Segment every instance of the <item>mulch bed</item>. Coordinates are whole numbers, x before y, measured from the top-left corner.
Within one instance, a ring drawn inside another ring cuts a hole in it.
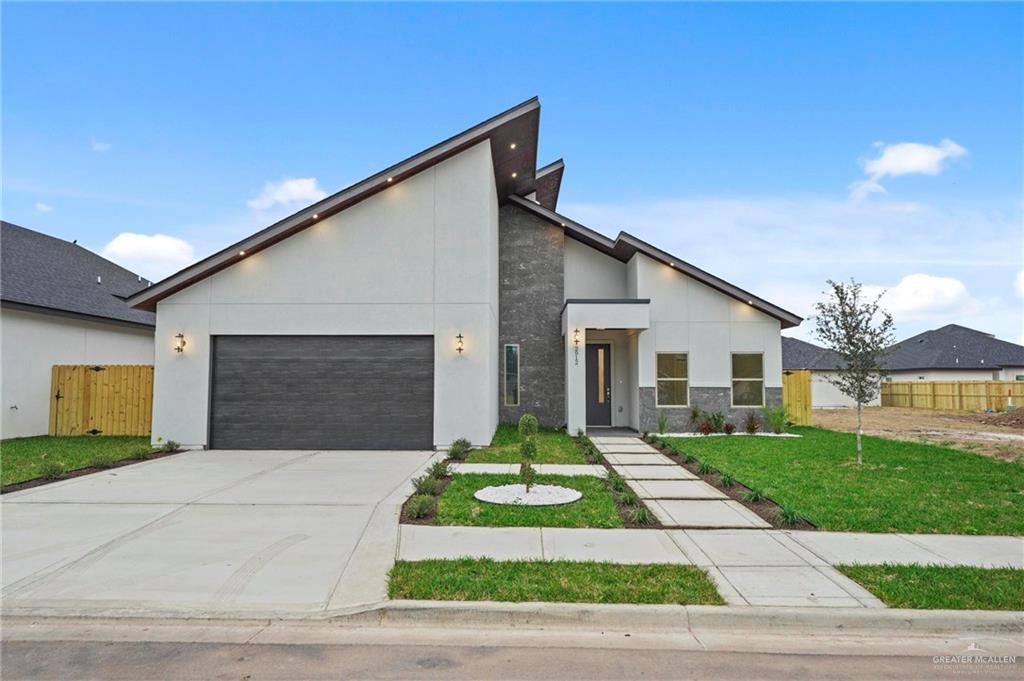
[[[729,487],[722,486],[717,473],[701,474],[698,469],[698,463],[686,463],[683,458],[675,450],[656,441],[651,441],[647,443],[656,449],[679,465],[697,476],[702,480],[752,511],[778,529],[797,530],[818,530],[817,526],[804,519],[792,524],[784,524],[780,518],[781,506],[774,501],[767,499],[757,502],[746,501],[743,497],[751,489],[738,482]]]
[[[435,525],[437,504],[435,503],[434,511],[426,516],[417,518],[411,517],[408,512],[408,508],[411,498],[418,495],[414,493],[403,503],[400,516],[400,522],[404,524],[419,525]],[[441,479],[442,483],[439,493],[435,496],[435,500],[439,498],[444,491],[452,481],[452,476],[448,475]],[[449,459],[448,463],[454,463],[454,461]]]
[[[157,451],[143,459],[122,459],[103,467],[88,467],[68,471],[56,478],[38,478],[3,486],[0,490],[0,494],[4,494],[24,490],[100,472],[104,472],[113,469],[140,463],[181,453],[188,450],[179,449],[172,452]]]
[[[639,503],[648,509],[650,522],[646,524],[638,524],[632,521],[630,517],[630,511],[632,507],[620,502],[618,496],[613,490],[609,489],[609,493],[611,494],[616,505],[623,523],[624,528],[629,529],[661,529],[664,527],[650,508],[640,498]],[[598,463],[604,467],[609,474],[615,471],[602,454]],[[583,451],[580,440],[575,438],[574,439],[578,448]],[[588,463],[594,464],[595,462],[588,460]]]

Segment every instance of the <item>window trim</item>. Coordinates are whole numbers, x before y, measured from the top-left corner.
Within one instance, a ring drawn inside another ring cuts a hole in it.
[[[516,343],[506,343],[503,347],[502,365],[503,383],[502,382],[503,395],[502,399],[505,407],[516,407],[520,406],[521,398],[521,353],[520,344]],[[508,400],[509,393],[508,386],[508,380],[509,376],[508,367],[507,354],[510,347],[516,348],[515,354],[516,358],[516,365],[515,376],[516,380],[515,393],[515,402],[511,404]]]
[[[742,409],[762,409],[766,407],[766,396],[765,375],[764,352],[750,351],[735,351],[730,353],[730,404],[731,408]],[[761,357],[761,378],[735,378],[734,371],[733,357],[736,355],[755,355]],[[738,381],[746,381],[751,382],[760,381],[761,385],[761,403],[756,405],[739,405],[735,404],[735,393],[734,384]]]
[[[656,408],[676,409],[685,409],[691,406],[689,375],[689,351],[667,351],[655,351],[655,404]],[[681,355],[686,356],[686,376],[683,378],[659,378],[657,369],[658,359],[658,355]],[[661,404],[658,400],[658,381],[673,381],[686,383],[686,404]]]

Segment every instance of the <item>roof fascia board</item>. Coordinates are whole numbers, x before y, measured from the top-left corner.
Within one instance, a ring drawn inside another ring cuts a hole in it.
[[[128,306],[153,310],[158,301],[238,261],[240,252],[253,253],[292,235],[385,189],[395,181],[399,181],[430,167],[488,138],[495,129],[521,116],[539,110],[540,105],[538,97],[534,97],[481,123],[313,204],[133,295],[127,300]]]
[[[627,263],[636,251],[670,266],[695,279],[739,301],[747,303],[781,322],[783,329],[798,325],[802,322],[802,318],[709,273],[669,254],[625,232],[621,232],[614,241],[568,218],[535,203],[518,197],[510,197],[510,201],[566,229],[567,234],[589,245],[598,244],[598,249]]]
[[[1,308],[51,316],[75,319],[75,320],[129,327],[141,330],[155,331],[155,324],[150,324],[89,314],[34,305],[12,301],[4,300],[0,302]]]

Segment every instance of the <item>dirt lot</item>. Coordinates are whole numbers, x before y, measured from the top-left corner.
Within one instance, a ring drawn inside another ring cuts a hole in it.
[[[1006,460],[1024,460],[1024,429],[986,424],[984,420],[992,416],[988,414],[889,407],[865,408],[863,418],[864,430],[866,434],[896,439],[923,442],[969,451]],[[815,409],[812,414],[812,425],[833,430],[856,432],[856,411],[852,409]]]

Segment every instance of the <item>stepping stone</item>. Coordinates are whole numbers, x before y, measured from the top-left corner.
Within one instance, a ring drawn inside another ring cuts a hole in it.
[[[728,499],[727,495],[701,480],[657,480],[635,481],[627,481],[641,499]]]
[[[627,454],[613,453],[604,455],[605,460],[612,464],[629,465],[662,465],[675,466],[676,464],[670,459],[664,455],[652,453],[650,454]]]
[[[595,445],[605,444],[606,445],[631,445],[643,442],[638,438],[634,437],[612,436],[605,437],[597,436],[591,436],[590,439]]]
[[[672,540],[663,532],[638,529],[598,529],[542,528],[541,532],[545,560],[593,561],[610,562],[620,564],[652,564],[657,563],[690,564],[689,560]]]
[[[736,501],[728,500],[671,500],[664,499],[648,501],[648,505],[663,524],[667,526],[689,528],[767,528],[771,525]]]
[[[637,465],[624,465],[612,464],[613,469],[628,480],[681,480],[698,479],[696,475],[679,466]]]
[[[600,444],[596,445],[598,450],[603,453],[622,453],[653,454],[660,453],[654,448],[638,441],[636,444]]]

